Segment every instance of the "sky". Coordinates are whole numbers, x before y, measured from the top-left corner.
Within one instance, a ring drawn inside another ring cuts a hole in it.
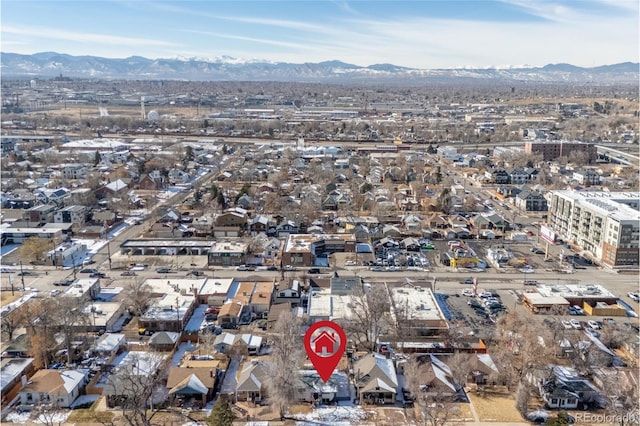
[[[298,63],[337,60],[362,66],[385,63],[421,69],[471,67],[542,66],[551,63],[566,63],[588,67],[629,61],[640,62],[639,0],[502,0],[326,1],[293,0],[287,1],[234,1],[58,0],[2,0],[0,7],[0,51],[27,54],[50,51],[75,55],[90,55],[117,58],[140,56],[151,58],[214,58],[226,56],[240,59]]]

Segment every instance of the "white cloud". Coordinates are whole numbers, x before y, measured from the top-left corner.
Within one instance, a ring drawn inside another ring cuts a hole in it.
[[[178,45],[174,43],[161,40],[132,37],[127,37],[105,34],[99,34],[69,31],[56,28],[3,26],[2,33],[42,38],[47,39],[54,39],[70,41],[81,43],[93,43],[111,45],[121,45],[142,47],[145,46],[154,46],[159,47],[164,46],[169,47]]]

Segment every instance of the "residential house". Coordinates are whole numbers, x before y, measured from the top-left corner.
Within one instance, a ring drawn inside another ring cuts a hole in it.
[[[95,195],[98,200],[101,200],[111,198],[124,198],[129,190],[129,185],[122,179],[117,179],[95,190]]]
[[[431,354],[422,360],[418,379],[420,390],[430,397],[435,397],[436,400],[443,399],[454,401],[464,398],[463,384],[457,383],[453,377],[452,371],[445,361],[445,356],[438,356]]]
[[[243,355],[258,355],[263,346],[263,337],[250,334],[235,334],[224,332],[214,338],[214,349],[219,353],[228,353],[231,348],[235,345],[241,345],[245,347],[247,351]]]
[[[290,278],[279,282],[277,287],[276,292],[275,298],[273,304],[285,303],[290,303],[296,306],[300,303],[300,281],[294,278]]]
[[[101,211],[94,211],[92,214],[92,221],[97,224],[104,225],[110,227],[117,223],[121,220],[114,211],[110,210],[103,210]]]
[[[231,328],[236,328],[239,322],[239,319],[242,312],[243,304],[233,301],[229,301],[221,306],[218,316],[218,325],[225,326]]]
[[[50,404],[62,408],[69,408],[77,397],[83,392],[85,387],[89,380],[89,371],[85,369],[69,370],[52,370],[44,369],[36,372],[25,386],[20,391],[20,400],[22,405],[29,405]]]
[[[261,233],[268,234],[270,222],[273,222],[273,226],[275,229],[275,223],[269,216],[265,215],[258,215],[251,219],[248,225],[251,236],[255,236]]]
[[[600,184],[600,176],[595,170],[589,169],[573,171],[573,180],[577,181],[581,185],[587,186],[598,185]]]
[[[65,179],[80,179],[84,177],[88,171],[88,167],[84,164],[80,163],[73,163],[71,164],[64,164],[62,167],[62,177]]]
[[[98,339],[92,346],[91,351],[98,356],[108,358],[113,355],[126,348],[126,338],[125,334],[117,333],[106,333],[101,336]]]
[[[168,174],[168,178],[171,184],[184,184],[188,182],[191,178],[191,176],[186,172],[182,170],[173,168],[175,169],[173,169],[169,170]]]
[[[35,189],[34,194],[38,203],[43,204],[54,204],[57,206],[62,206],[66,198],[70,196],[71,192],[65,188],[49,189],[45,188]]]
[[[539,192],[534,190],[529,189],[525,189],[516,195],[515,202],[516,207],[528,212],[533,211],[546,211],[548,210],[546,198]]]
[[[148,343],[150,348],[155,351],[164,352],[172,352],[177,346],[179,342],[180,336],[179,332],[160,331],[153,334],[150,338]]]
[[[300,232],[300,228],[299,224],[295,221],[291,220],[282,220],[276,227],[276,234],[278,238],[286,237],[292,234],[297,234]]]
[[[138,181],[138,188],[142,190],[158,190],[163,189],[166,185],[165,178],[157,169],[147,174],[143,174]]]
[[[173,401],[189,398],[194,398],[198,403],[197,405],[202,408],[213,398],[218,376],[217,369],[205,367],[170,367],[168,374],[166,387],[170,396]]]
[[[545,402],[545,406],[549,408],[574,409],[586,409],[592,407],[600,407],[604,406],[604,398],[602,394],[590,381],[581,376],[572,368],[552,365],[546,368],[536,370],[530,375],[529,380],[538,388],[541,399]]]
[[[251,306],[252,310],[257,316],[266,318],[270,308],[273,297],[275,286],[275,281],[261,281],[256,283],[249,304]]]
[[[356,394],[361,404],[365,402],[381,404],[395,404],[398,384],[397,377],[393,361],[378,353],[370,353],[353,362],[353,370],[355,377]]]
[[[259,402],[265,397],[267,392],[266,381],[270,374],[269,370],[270,366],[263,361],[246,361],[239,372],[235,392],[235,401],[244,401]]]
[[[0,388],[2,400],[2,406],[5,407],[10,403],[27,381],[22,378],[28,378],[35,372],[35,368],[33,364],[34,358],[5,358],[0,361]]]
[[[510,175],[506,170],[502,169],[494,169],[492,170],[485,171],[485,177],[492,183],[500,185],[501,184],[510,184]]]
[[[226,211],[217,217],[215,225],[219,227],[237,227],[241,229],[244,229],[248,221],[247,212],[243,213],[233,210],[235,211]]]
[[[57,208],[55,204],[45,204],[43,205],[37,205],[27,210],[23,213],[23,219],[31,225],[40,226],[53,221],[54,215]]]
[[[348,401],[350,398],[350,387],[349,380],[346,374],[342,372],[334,372],[330,377],[327,382],[323,381],[315,370],[301,370],[299,373],[299,381],[295,388],[295,394],[294,399],[297,401],[302,401],[310,403],[315,402],[326,404],[342,401]]]
[[[53,221],[56,223],[71,223],[80,226],[84,225],[86,221],[88,213],[88,209],[86,206],[78,205],[74,205],[65,207],[56,211],[53,216]]]
[[[522,168],[517,168],[509,171],[510,183],[513,184],[525,184],[530,182],[536,179],[538,173],[536,169]]]
[[[336,211],[342,207],[348,205],[351,201],[349,197],[345,194],[341,193],[336,190],[334,190],[323,200],[322,205],[322,210],[332,210]]]

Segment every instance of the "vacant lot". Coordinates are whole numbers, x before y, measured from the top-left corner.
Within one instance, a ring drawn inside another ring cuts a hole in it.
[[[474,392],[468,392],[468,396],[478,415],[480,421],[511,422],[519,422],[523,421],[522,417],[515,407],[515,401],[512,395],[506,393],[487,391],[481,394]]]

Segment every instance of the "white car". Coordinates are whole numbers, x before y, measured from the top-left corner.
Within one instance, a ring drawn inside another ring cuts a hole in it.
[[[628,297],[637,302],[640,301],[640,295],[637,293],[633,292],[629,292],[628,294],[627,292]]]
[[[587,323],[591,329],[597,330],[601,328],[600,327],[598,323],[596,321],[592,320],[588,320]]]
[[[471,289],[465,288],[467,289],[463,289],[461,293],[463,296],[472,297],[473,295],[473,291]]]
[[[567,329],[572,329],[573,327],[571,323],[567,320],[562,320],[561,322],[564,328]]]
[[[352,260],[350,260],[345,262],[345,266],[356,266],[356,262]]]
[[[577,320],[573,319],[572,319],[569,321],[573,329],[580,330],[582,328],[580,324]]]

